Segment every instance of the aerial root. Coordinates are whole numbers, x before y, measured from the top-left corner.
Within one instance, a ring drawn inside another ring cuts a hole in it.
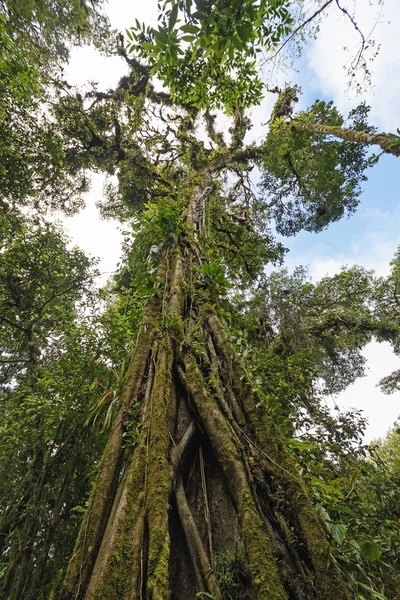
[[[198,586],[201,591],[204,586],[203,581],[203,576],[206,583],[208,591],[218,600],[222,598],[220,589],[214,576],[210,562],[203,544],[187,500],[182,480],[180,477],[176,487],[175,495],[178,512],[190,554]]]
[[[192,400],[205,433],[210,441],[225,476],[225,481],[236,509],[242,533],[243,541],[248,559],[251,578],[259,600],[285,600],[287,595],[282,585],[276,562],[276,558],[273,543],[267,530],[262,516],[259,512],[243,461],[242,449],[226,419],[221,412],[219,407],[207,389],[203,376],[192,354],[181,352],[181,360],[185,370],[178,366],[178,375]]]

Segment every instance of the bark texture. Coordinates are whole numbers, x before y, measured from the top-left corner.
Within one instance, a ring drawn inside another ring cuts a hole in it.
[[[331,562],[327,533],[314,510],[303,483],[276,429],[261,404],[231,342],[225,326],[203,292],[201,236],[206,233],[207,200],[214,183],[210,176],[196,187],[182,217],[185,224],[184,234],[172,240],[158,273],[159,284],[149,302],[138,338],[123,399],[100,465],[98,476],[65,581],[61,600],[183,600],[199,598],[252,598],[262,600],[348,600],[348,592]],[[122,434],[132,403],[141,402],[141,434],[136,447],[128,448],[122,442]],[[230,578],[222,578],[219,565],[230,565]]]
[[[324,125],[305,121],[296,121],[296,120],[291,123],[292,128],[313,133],[320,133],[326,135],[332,135],[346,141],[368,145],[379,145],[384,152],[389,153],[399,158],[400,154],[400,144],[395,143],[396,140],[386,133],[383,132],[375,134],[367,133],[362,131],[358,131],[346,129],[339,126]]]

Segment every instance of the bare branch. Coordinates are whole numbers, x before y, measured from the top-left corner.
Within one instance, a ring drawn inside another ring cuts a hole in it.
[[[356,70],[359,65],[361,60],[363,63],[363,67],[366,68],[365,60],[362,60],[364,51],[366,44],[366,40],[364,35],[358,26],[355,20],[350,14],[347,9],[343,7],[339,4],[339,0],[335,0],[337,6],[342,13],[349,19],[352,24],[354,28],[361,37],[361,46],[356,56],[353,60],[351,64],[351,70]]]
[[[312,15],[297,27],[283,43],[279,48],[274,54],[274,55],[268,58],[263,62],[261,66],[263,66],[267,63],[275,59],[282,50],[296,34],[314,19],[320,14],[331,4],[332,4],[333,0],[328,0],[325,4]]]

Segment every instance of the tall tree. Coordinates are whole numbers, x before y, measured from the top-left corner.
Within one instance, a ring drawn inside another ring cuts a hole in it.
[[[106,420],[112,423],[61,592],[52,591],[64,600],[99,600],[148,598],[251,597],[262,599],[348,599],[351,592],[332,558],[332,537],[311,498],[283,432],[261,388],[262,381],[247,368],[228,328],[233,319],[228,290],[233,283],[242,288],[257,280],[269,260],[279,262],[284,249],[273,238],[267,224],[269,205],[255,196],[248,173],[256,165],[267,165],[276,150],[270,143],[246,146],[243,140],[251,124],[243,111],[262,97],[254,60],[257,49],[276,44],[292,22],[286,2],[176,2],[169,0],[161,8],[159,29],[149,29],[137,23],[129,35],[135,58],[120,44],[118,49],[130,69],[114,91],[101,92],[94,86],[83,95],[61,82],[49,110],[51,130],[62,158],[57,162],[62,176],[92,168],[119,175],[117,191],[110,184],[103,211],[133,222],[135,235],[117,284],[129,303],[139,293],[136,309],[144,308],[135,347],[114,395],[104,394],[89,415],[88,423],[106,406]],[[323,220],[326,226],[357,191],[358,182],[368,164],[364,147],[346,149],[335,145],[320,171],[334,178],[341,160],[353,175],[346,188],[341,180],[335,189],[337,211]],[[28,557],[34,567],[53,552],[52,545],[36,520],[34,534],[25,518],[24,545],[7,545],[19,557],[34,543],[44,552]],[[381,331],[365,310],[365,321],[360,323],[353,314],[347,315],[350,349],[364,342],[372,332]],[[10,569],[4,588],[11,598],[34,597],[39,583],[32,588],[21,570]],[[285,337],[286,320],[272,352],[284,362],[293,358],[298,340]],[[343,338],[342,315],[335,322],[312,323],[315,338],[320,334],[319,350],[328,353],[322,337],[331,326]],[[223,108],[232,119],[229,140],[218,130],[214,108]],[[312,182],[315,193],[326,191],[326,180],[316,177]],[[308,205],[314,229],[318,229],[318,205]],[[169,89],[158,92],[150,77],[157,74]],[[231,573],[228,583],[221,575],[221,569]],[[290,419],[290,406],[280,414]],[[49,184],[51,168],[42,179]],[[207,139],[197,133],[201,126]]]
[[[255,101],[253,72],[236,74],[235,60],[256,43],[254,36],[261,31],[259,22],[251,26],[255,2],[236,7],[197,2],[195,7],[166,2],[157,31],[137,25],[130,38],[144,64],[120,50],[131,70],[117,90],[99,94],[95,89],[83,100],[64,95],[56,109],[61,116],[66,110],[73,114],[64,133],[70,152],[82,155],[79,139],[93,139],[100,123],[104,132],[97,140],[98,161],[118,166],[120,196],[125,204],[124,213],[135,217],[139,223],[130,256],[130,284],[146,281],[150,292],[121,399],[65,581],[62,598],[184,598],[209,594],[218,599],[226,593],[212,566],[216,559],[228,551],[238,561],[243,585],[257,598],[348,598],[350,593],[330,558],[331,548],[328,536],[278,428],[269,415],[254,381],[246,370],[229,335],[224,313],[218,308],[229,278],[243,283],[259,274],[267,257],[279,259],[279,249],[261,222],[263,209],[248,187],[248,170],[269,153],[268,147],[244,147],[243,139],[249,125],[242,109]],[[279,38],[288,13],[283,4],[259,4],[261,24],[268,17],[268,34]],[[214,115],[204,105],[206,92],[210,92],[210,106],[224,107],[233,117],[230,142],[216,130]],[[140,403],[141,432],[134,449],[123,449],[123,432],[130,420],[131,407]],[[359,176],[367,164],[363,148],[347,158]],[[172,92],[157,92],[149,79],[156,72]],[[202,123],[208,134],[207,144],[196,138],[196,128]],[[230,62],[233,70],[222,72],[216,65]],[[223,181],[227,174],[237,178],[232,186]],[[186,88],[182,81],[192,72],[193,81]],[[107,211],[118,210],[110,197]],[[93,155],[90,145],[82,150]]]

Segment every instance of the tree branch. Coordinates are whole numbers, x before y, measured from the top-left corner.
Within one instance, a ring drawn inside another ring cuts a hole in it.
[[[263,62],[261,66],[263,66],[267,63],[275,59],[276,57],[293,37],[302,29],[327,8],[331,3],[332,5],[333,0],[328,0],[325,4],[312,15],[297,27],[283,43],[279,48],[274,54],[274,55],[268,58]]]
[[[6,317],[2,315],[0,315],[0,320],[16,328],[25,333],[27,333],[27,329],[17,323],[16,323],[12,321]]]

